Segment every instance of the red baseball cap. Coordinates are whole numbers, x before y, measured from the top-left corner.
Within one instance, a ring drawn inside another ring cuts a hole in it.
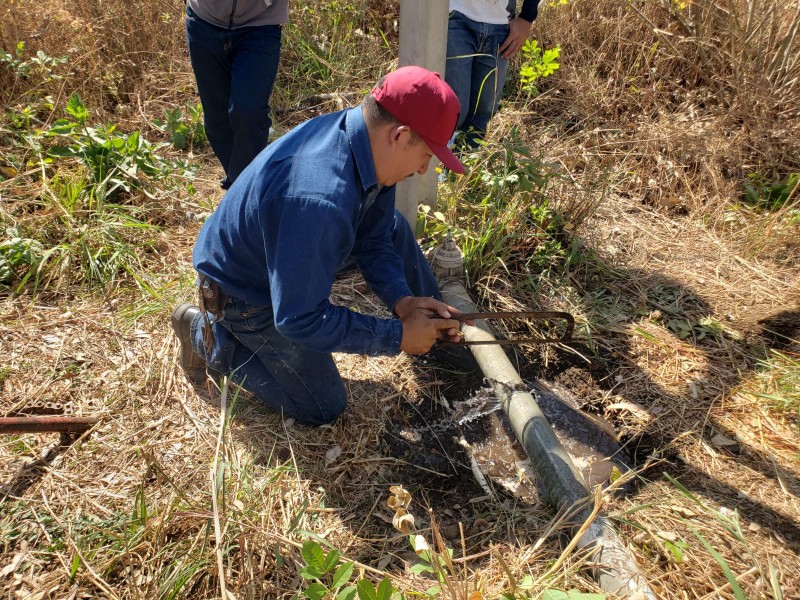
[[[409,127],[423,138],[432,151],[441,161],[446,168],[457,173],[464,173],[466,169],[447,146],[457,125],[460,108],[458,98],[450,87],[439,74],[418,66],[406,66],[389,73],[384,79],[382,85],[373,87],[371,94],[378,103],[401,123]]]

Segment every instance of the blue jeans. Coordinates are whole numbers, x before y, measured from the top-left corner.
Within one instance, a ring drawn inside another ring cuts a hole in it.
[[[331,354],[319,352],[294,343],[280,335],[276,330],[271,306],[253,306],[235,298],[228,298],[222,316],[214,318],[211,314],[215,342],[211,352],[206,353],[203,341],[203,320],[199,315],[191,324],[192,343],[196,352],[205,359],[209,368],[221,373],[230,375],[231,380],[252,393],[270,408],[308,424],[317,425],[333,422],[346,407],[347,393]],[[393,239],[395,250],[402,259],[407,282],[415,296],[428,296],[441,299],[438,284],[405,219],[399,212],[395,212]]]
[[[490,119],[498,109],[508,68],[508,60],[500,56],[498,50],[509,34],[510,28],[508,24],[493,24],[474,21],[457,11],[452,11],[449,16],[445,76],[446,81],[457,95],[461,106],[457,129],[466,134],[466,140],[470,146],[475,146],[477,140],[483,138]]]
[[[187,6],[186,17],[186,34],[189,53],[204,113],[204,123],[209,143],[227,174],[222,186],[226,189],[261,150],[267,146],[271,119],[269,115],[269,100],[277,73],[281,47],[281,25],[246,27],[230,30],[217,27],[199,18]]]

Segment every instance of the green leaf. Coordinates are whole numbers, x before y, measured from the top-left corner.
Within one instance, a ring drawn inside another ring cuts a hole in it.
[[[110,139],[111,146],[115,150],[120,151],[126,149],[126,145],[127,143],[125,138],[117,136]]]
[[[87,120],[89,116],[89,112],[77,93],[73,93],[68,100],[65,111],[81,124],[84,124]]]
[[[175,149],[184,149],[186,146],[186,136],[182,133],[175,131],[172,136],[172,144]]]
[[[336,588],[340,587],[348,581],[349,581],[354,570],[354,565],[350,562],[341,565],[337,568],[333,576],[332,587]]]
[[[51,135],[65,135],[73,132],[79,125],[79,124],[75,122],[68,119],[58,119],[51,125],[47,133]]]
[[[531,575],[525,575],[522,580],[517,583],[517,587],[521,589],[526,590],[533,588],[533,579]]]
[[[301,552],[301,554],[309,567],[313,567],[324,573],[325,571],[325,553],[317,542],[309,540],[304,543]]]
[[[312,583],[306,588],[305,592],[305,596],[311,600],[322,600],[328,591],[326,587],[319,583]]]
[[[356,586],[351,585],[341,590],[337,596],[337,600],[355,600],[357,592]]]
[[[71,584],[74,580],[81,562],[80,556],[76,553],[71,563],[69,580]]]
[[[664,544],[665,548],[671,553],[676,562],[681,562],[684,554],[682,549],[686,549],[689,545],[684,542],[680,541],[676,542],[665,541]]]
[[[710,510],[705,505],[684,486],[676,479],[672,477],[666,472],[662,472],[666,479],[674,486],[685,496],[694,502],[705,510]]]
[[[358,596],[360,600],[378,600],[378,598],[373,584],[370,580],[361,578],[357,583],[357,588]]]
[[[379,584],[377,590],[377,594],[378,600],[391,600],[392,593],[394,590],[391,582],[389,578],[384,578]]]
[[[307,565],[299,571],[300,576],[306,579],[319,579],[325,575],[326,571],[314,566],[309,566]]]
[[[721,568],[737,600],[746,600],[744,593],[729,566],[725,560],[705,539],[701,534],[691,527],[688,527],[691,532],[696,536],[701,543],[717,562]]]
[[[334,569],[338,563],[340,555],[338,550],[333,549],[325,558],[324,561],[324,571],[328,572]]]
[[[304,499],[299,508],[297,513],[289,525],[288,532],[291,532],[295,530],[303,516],[308,506],[308,500]]]
[[[429,564],[423,563],[416,563],[409,568],[410,572],[417,575],[428,572],[433,574],[434,570]]]
[[[128,150],[133,153],[141,147],[141,142],[140,131],[136,130],[130,134],[126,142]]]
[[[78,156],[81,152],[73,146],[64,146],[56,145],[50,147],[47,152],[48,156],[59,158],[65,158]]]

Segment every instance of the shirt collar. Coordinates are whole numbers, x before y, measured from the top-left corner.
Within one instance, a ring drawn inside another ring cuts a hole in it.
[[[360,106],[347,110],[346,119],[346,131],[354,158],[357,170],[365,192],[372,190],[378,185],[367,127]]]

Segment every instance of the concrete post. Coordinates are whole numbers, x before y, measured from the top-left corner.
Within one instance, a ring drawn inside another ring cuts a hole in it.
[[[448,12],[448,0],[401,0],[400,5],[399,38],[399,66],[417,65],[439,73],[444,77]],[[434,159],[432,166],[424,176],[417,175],[397,184],[396,195],[396,207],[406,218],[414,229],[416,225],[417,206],[420,202],[435,207],[438,183],[437,174],[434,167],[439,162]]]

